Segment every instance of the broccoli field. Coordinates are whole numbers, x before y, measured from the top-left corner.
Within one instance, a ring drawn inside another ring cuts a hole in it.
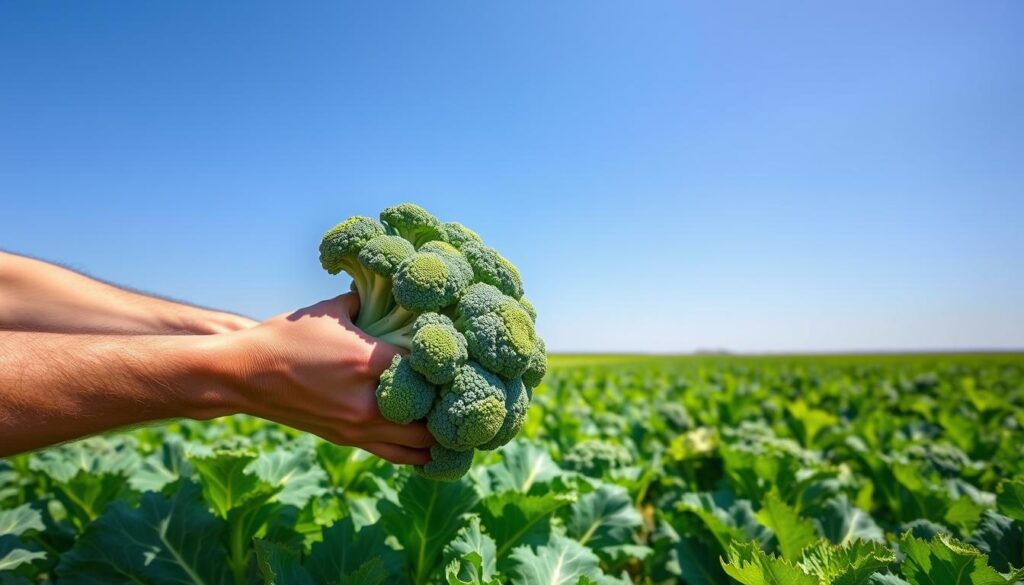
[[[434,482],[351,448],[338,447],[254,418],[236,417],[206,423],[178,422],[126,431],[0,461],[0,584],[53,583],[233,584],[256,583],[600,583],[949,585],[1015,583],[1024,578],[1024,355],[967,355],[788,357],[689,356],[685,357],[554,356],[518,439],[494,452],[478,452],[470,473],[457,482]]]

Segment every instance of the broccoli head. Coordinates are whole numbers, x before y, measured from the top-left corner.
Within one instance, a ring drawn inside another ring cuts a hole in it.
[[[417,248],[430,241],[445,239],[445,234],[442,230],[439,220],[420,206],[409,203],[405,203],[390,207],[381,212],[380,219],[388,228],[390,232],[399,235],[410,242]]]
[[[589,439],[581,442],[573,446],[563,458],[563,464],[566,468],[582,473],[591,477],[600,477],[609,471],[632,465],[633,457],[626,448],[618,444],[596,439]]]
[[[396,354],[391,364],[381,376],[376,393],[378,407],[383,417],[393,422],[404,424],[424,418],[428,415],[437,395],[436,388],[429,383],[412,368],[409,359]]]
[[[535,333],[536,309],[523,295],[523,281],[517,268],[497,251],[485,245],[479,234],[456,222],[443,223],[421,207],[406,202],[383,210],[379,221],[366,217],[352,217],[326,232],[320,246],[321,265],[332,275],[344,271],[352,277],[352,288],[360,297],[360,309],[354,324],[366,334],[409,351],[405,357],[396,357],[381,377],[377,389],[378,406],[384,418],[401,424],[423,419],[439,444],[432,449],[434,461],[416,470],[426,477],[452,480],[467,472],[475,448],[495,449],[511,440],[521,430],[534,388],[543,379],[548,365],[543,341]]]
[[[451,383],[442,387],[441,395],[428,416],[428,428],[437,441],[444,447],[457,451],[462,451],[476,447],[493,439],[501,428],[506,415],[505,400],[505,388],[501,378],[471,360],[458,369]]]
[[[521,379],[517,378],[505,382],[505,404],[506,414],[501,427],[493,439],[477,447],[483,450],[491,450],[496,449],[508,443],[519,433],[525,420],[530,401],[526,387]]]
[[[472,449],[464,451],[454,451],[439,445],[435,445],[430,449],[431,461],[424,465],[415,467],[416,472],[425,478],[438,481],[456,481],[467,473],[473,462],[474,453]]]

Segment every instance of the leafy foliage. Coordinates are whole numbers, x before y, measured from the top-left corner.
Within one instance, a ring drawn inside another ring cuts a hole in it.
[[[262,421],[239,416],[208,423],[177,422],[99,437],[0,461],[0,584],[52,583],[369,584],[627,583],[869,585],[1004,584],[1024,580],[1024,364],[1019,356],[974,356],[783,358],[633,358],[570,356],[555,359],[534,400],[521,437],[495,451],[479,451],[470,473],[455,482],[434,482],[348,447],[330,445]]]

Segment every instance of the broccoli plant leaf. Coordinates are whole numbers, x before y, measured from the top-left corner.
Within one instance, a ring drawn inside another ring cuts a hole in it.
[[[182,477],[192,477],[193,469],[186,456],[186,444],[179,437],[171,436],[161,444],[159,449],[142,460],[138,468],[131,476],[128,481],[132,488],[139,492],[154,491],[161,491],[166,486]]]
[[[997,505],[1001,514],[1018,521],[1024,522],[1024,480],[1018,480],[1002,482],[998,488],[997,501]]]
[[[402,555],[385,544],[386,533],[380,524],[365,526],[357,531],[351,517],[345,517],[323,530],[323,540],[313,545],[306,565],[315,582],[326,585],[335,585],[356,582],[364,582],[356,579],[355,575],[382,575],[382,579],[388,575],[399,575],[402,569]],[[374,565],[372,570],[366,567]]]
[[[444,548],[444,557],[447,567],[446,571],[448,580],[457,579],[459,583],[485,583],[493,580],[496,570],[497,549],[495,541],[487,534],[481,530],[481,522],[479,516],[471,516],[467,525],[460,529],[455,538]],[[476,555],[476,562],[470,559],[470,555]]]
[[[262,481],[257,475],[247,472],[246,468],[257,459],[257,453],[249,450],[215,450],[211,452],[195,456],[190,460],[197,472],[205,499],[219,516],[226,517],[230,511],[254,499],[267,500],[276,490]]]
[[[814,576],[807,574],[797,566],[782,558],[764,552],[755,544],[746,543],[732,546],[729,553],[729,561],[722,560],[723,568],[729,576],[744,585],[819,585],[819,580]]]
[[[316,463],[311,447],[302,446],[297,448],[287,449],[279,449],[266,453],[261,453],[244,471],[254,475],[267,484],[277,489],[274,499],[282,504],[302,508],[312,498],[324,494],[326,490],[323,485],[327,480],[326,472]]]
[[[544,448],[528,441],[517,440],[504,447],[499,451],[503,458],[499,464],[490,468],[490,489],[497,493],[508,491],[516,491],[524,493],[530,493],[534,486],[546,483],[560,475],[562,471]]]
[[[803,560],[798,564],[805,572],[818,576],[821,581],[830,585],[857,585],[867,582],[871,576],[883,569],[890,563],[895,561],[895,556],[891,550],[876,542],[861,540],[852,541],[844,545],[835,545],[823,539],[804,550]]]
[[[62,556],[57,572],[62,584],[127,583],[203,583],[207,585],[220,585],[228,582],[225,552],[220,544],[224,527],[223,521],[209,513],[201,503],[199,489],[193,483],[184,483],[170,499],[152,491],[144,495],[138,508],[132,508],[122,502],[113,503],[102,516],[90,525],[76,543],[73,549]]]
[[[879,542],[885,542],[884,533],[868,513],[852,504],[844,494],[826,502],[814,519],[820,533],[835,544],[844,545],[857,540],[865,540]]]
[[[900,569],[911,585],[996,585],[1014,582],[1002,576],[987,564],[985,556],[977,549],[944,534],[928,542],[906,534],[900,540],[900,548],[905,557]]]
[[[593,492],[580,496],[579,500],[572,504],[566,524],[567,533],[581,543],[597,551],[611,549],[633,541],[633,533],[642,526],[643,520],[625,488],[608,484],[602,484]]]
[[[1024,567],[1024,529],[1021,524],[990,510],[985,512],[978,527],[971,536],[968,542],[987,555],[990,563],[997,570],[1004,573],[1011,571],[1015,567]]]
[[[444,572],[438,566],[444,546],[451,541],[464,522],[462,515],[476,504],[476,493],[468,481],[442,482],[428,480],[417,475],[407,475],[396,496],[383,498],[377,503],[383,525],[401,543],[408,565],[408,569],[414,582],[421,583],[430,575]]]
[[[598,557],[590,550],[574,540],[559,536],[554,536],[547,545],[540,546],[535,550],[527,546],[518,547],[510,554],[512,583],[518,585],[560,585],[575,584],[582,578],[601,579],[603,576],[599,567]]]
[[[40,512],[32,508],[30,504],[26,504],[9,510],[0,510],[0,536],[9,535],[19,536],[27,531],[32,530],[41,531],[45,529]]]
[[[254,545],[258,569],[265,585],[315,585],[315,582],[301,564],[299,552],[284,545],[255,538]]]
[[[815,541],[817,537],[814,525],[810,520],[801,517],[794,508],[788,505],[774,492],[769,492],[762,504],[762,508],[757,514],[758,520],[773,531],[780,551],[785,558],[795,561],[799,559],[801,551]]]
[[[520,492],[507,492],[489,495],[481,501],[481,520],[488,533],[494,538],[497,544],[497,556],[500,558],[520,544],[543,544],[547,539],[551,531],[551,520],[558,510],[574,501],[574,494],[549,493],[542,495],[526,495]]]

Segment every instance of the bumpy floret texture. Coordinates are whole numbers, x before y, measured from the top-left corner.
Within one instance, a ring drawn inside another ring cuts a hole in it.
[[[424,465],[415,467],[416,472],[425,478],[440,481],[453,481],[457,480],[467,473],[472,465],[474,454],[474,450],[462,451],[455,451],[445,448],[440,445],[435,445],[430,449],[431,455],[431,461]]]
[[[475,448],[493,439],[501,428],[506,415],[505,400],[505,388],[501,378],[473,362],[469,362],[458,369],[452,383],[443,387],[440,398],[435,404],[428,417],[428,428],[437,441],[446,448],[459,451]]]
[[[530,399],[526,387],[521,379],[516,378],[505,382],[505,408],[506,414],[501,426],[495,436],[490,440],[477,447],[483,450],[493,450],[505,445],[517,435],[521,429],[525,420]]]
[[[413,368],[433,384],[446,384],[452,381],[458,368],[464,364],[468,358],[467,342],[464,336],[450,323],[428,323],[419,328],[414,335],[410,354],[410,361]]]
[[[381,376],[376,393],[378,407],[383,417],[390,421],[402,424],[425,418],[431,410],[437,394],[436,389],[412,368],[410,359],[396,354],[391,364]]]
[[[618,444],[602,440],[593,439],[584,441],[573,446],[563,458],[563,465],[568,469],[576,471],[592,477],[600,477],[609,471],[632,465],[633,459],[628,449]]]
[[[533,388],[540,384],[548,368],[544,343],[536,333],[537,311],[525,297],[522,277],[515,265],[485,243],[479,234],[457,222],[442,222],[417,204],[405,203],[384,209],[378,220],[360,216],[352,217],[327,231],[320,245],[320,260],[330,274],[344,271],[352,277],[352,289],[360,296],[360,309],[354,323],[367,334],[408,351],[407,356],[395,358],[380,380],[376,396],[383,416],[400,424],[424,419],[438,443],[432,450],[433,462],[416,469],[420,474],[437,480],[454,480],[468,471],[475,449],[495,449],[513,439],[525,421]]]

